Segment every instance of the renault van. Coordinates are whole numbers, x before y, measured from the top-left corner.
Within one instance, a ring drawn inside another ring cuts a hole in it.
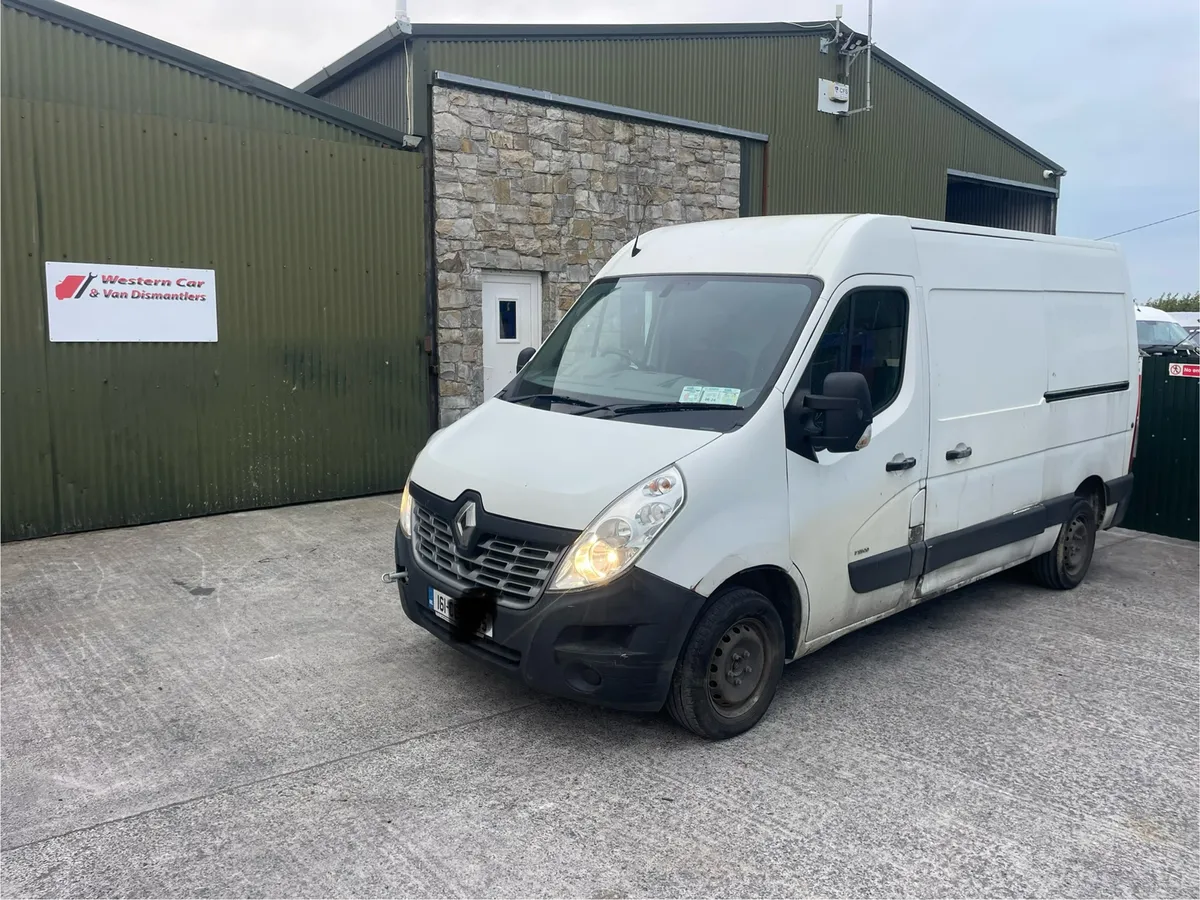
[[[629,710],[667,710],[680,724],[709,739],[733,737],[758,723],[771,702],[785,665],[856,629],[1001,570],[1027,562],[1033,578],[1050,589],[1074,589],[1088,573],[1097,531],[1117,522],[1129,500],[1139,361],[1133,306],[1122,252],[1113,244],[874,215],[740,218],[663,228],[642,234],[608,262],[536,352],[528,350],[504,390],[431,438],[414,463],[400,503],[393,572],[407,617],[434,635],[542,692]],[[468,597],[494,603],[455,640]]]

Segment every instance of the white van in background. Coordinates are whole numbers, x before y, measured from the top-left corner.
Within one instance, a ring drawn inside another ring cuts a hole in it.
[[[1200,312],[1177,312],[1170,315],[1182,326],[1193,339],[1193,343],[1200,344],[1200,340],[1197,340],[1197,336],[1200,335]]]
[[[1192,350],[1195,345],[1191,332],[1182,325],[1174,315],[1151,306],[1135,305],[1135,313],[1139,350],[1147,354],[1170,353],[1185,349]]]
[[[609,262],[528,362],[496,397],[432,437],[417,459],[402,498],[394,551],[403,607],[413,622],[541,691],[626,709],[668,709],[679,723],[708,738],[726,738],[751,728],[768,708],[785,664],[857,628],[998,571],[1029,561],[1036,580],[1057,590],[1074,588],[1089,571],[1097,529],[1111,527],[1128,501],[1139,360],[1125,261],[1116,245],[872,214],[750,218],[676,226],[644,233]]]

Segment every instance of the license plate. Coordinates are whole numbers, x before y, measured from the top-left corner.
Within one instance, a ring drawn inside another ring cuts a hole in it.
[[[442,592],[430,587],[428,591],[428,608],[438,617],[452,625],[455,621],[455,599]],[[488,615],[475,633],[479,636],[491,638],[493,633],[493,619]]]

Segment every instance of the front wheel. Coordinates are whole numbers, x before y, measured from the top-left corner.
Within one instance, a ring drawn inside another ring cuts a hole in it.
[[[680,655],[669,692],[667,704],[670,714],[681,725],[705,738],[719,740],[742,734],[759,721],[772,701],[782,674],[785,649],[783,626],[777,610],[764,595],[746,588],[734,588],[720,594],[701,617]]]
[[[1030,562],[1030,569],[1035,580],[1044,587],[1059,590],[1069,590],[1075,588],[1084,580],[1093,558],[1097,531],[1096,508],[1089,498],[1077,498],[1071,508],[1066,522],[1062,527],[1054,545],[1050,550]]]

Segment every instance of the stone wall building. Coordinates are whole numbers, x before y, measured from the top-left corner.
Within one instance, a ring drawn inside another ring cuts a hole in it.
[[[487,272],[531,272],[540,274],[542,338],[546,335],[604,263],[638,232],[673,224],[739,216],[740,140],[654,123],[611,118],[582,110],[480,91],[437,85],[433,89],[433,116],[437,340],[439,352],[439,418],[444,426],[484,401],[483,279]]]

